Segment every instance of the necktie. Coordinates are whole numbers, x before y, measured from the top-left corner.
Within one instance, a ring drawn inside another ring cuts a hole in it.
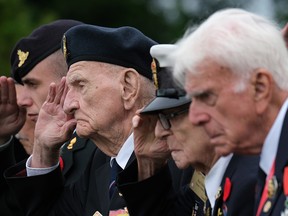
[[[275,160],[272,165],[271,169],[267,178],[266,181],[261,197],[260,202],[258,206],[257,212],[256,216],[259,216],[261,213],[264,205],[268,197],[268,187],[269,183],[271,180],[274,174],[275,168]]]
[[[121,170],[122,172],[122,169],[118,164],[115,158],[113,159],[112,160],[112,164],[110,178],[109,191],[109,195],[110,199],[111,199],[114,192],[116,188],[116,182],[115,182],[117,175]]]

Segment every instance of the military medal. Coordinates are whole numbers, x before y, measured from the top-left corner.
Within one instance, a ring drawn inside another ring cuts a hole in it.
[[[284,168],[283,181],[283,192],[286,197],[286,199],[284,203],[284,209],[281,213],[281,216],[288,216],[288,166]]]
[[[269,211],[272,205],[271,201],[270,200],[266,201],[266,202],[263,208],[263,212],[266,213]]]
[[[276,177],[277,176],[274,176],[269,180],[268,185],[268,198],[273,198],[275,195],[278,188],[278,183]]]
[[[219,200],[221,198],[222,192],[222,188],[223,187],[219,186],[216,196],[215,195],[216,200]],[[223,216],[222,206],[218,206],[220,207],[217,209],[217,216]]]

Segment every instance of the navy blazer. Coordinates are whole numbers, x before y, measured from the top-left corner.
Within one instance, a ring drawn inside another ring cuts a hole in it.
[[[130,215],[131,216],[158,215],[167,215],[192,216],[192,208],[198,205],[199,199],[187,186],[183,187],[182,191],[176,192],[171,185],[171,176],[168,171],[167,167],[160,171],[156,175],[137,183],[137,164],[135,164],[119,175],[118,182],[118,186],[120,191],[126,199]],[[223,203],[223,189],[216,201],[213,214],[216,216],[225,213],[225,215],[238,216],[248,216],[253,215],[255,186],[257,178],[257,172],[259,160],[259,156],[244,156],[234,155],[231,160],[226,170],[222,180],[221,187],[224,188],[225,179],[229,178],[232,184],[231,191],[227,199]],[[196,215],[204,215],[203,211],[197,211]]]
[[[288,166],[288,111],[286,111],[286,112],[279,141],[278,148],[275,161],[275,172],[274,174],[276,178],[278,183],[278,187],[274,196],[268,199],[268,203],[269,201],[271,203],[271,207],[265,211],[263,207],[261,214],[261,216],[268,216],[281,215],[281,214],[285,209],[285,201],[287,197],[285,195],[283,189],[283,176],[284,168]],[[288,184],[288,182],[285,183]]]

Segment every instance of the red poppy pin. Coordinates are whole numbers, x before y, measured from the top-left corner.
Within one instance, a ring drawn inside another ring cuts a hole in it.
[[[223,197],[223,201],[226,202],[230,195],[232,184],[230,178],[226,177],[224,187]]]

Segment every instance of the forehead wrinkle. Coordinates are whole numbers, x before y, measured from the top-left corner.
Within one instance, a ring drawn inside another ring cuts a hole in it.
[[[74,72],[76,73],[68,74],[68,75],[66,79],[67,79],[67,83],[70,84],[72,84],[80,80],[83,80],[84,79],[82,75],[78,73]]]

